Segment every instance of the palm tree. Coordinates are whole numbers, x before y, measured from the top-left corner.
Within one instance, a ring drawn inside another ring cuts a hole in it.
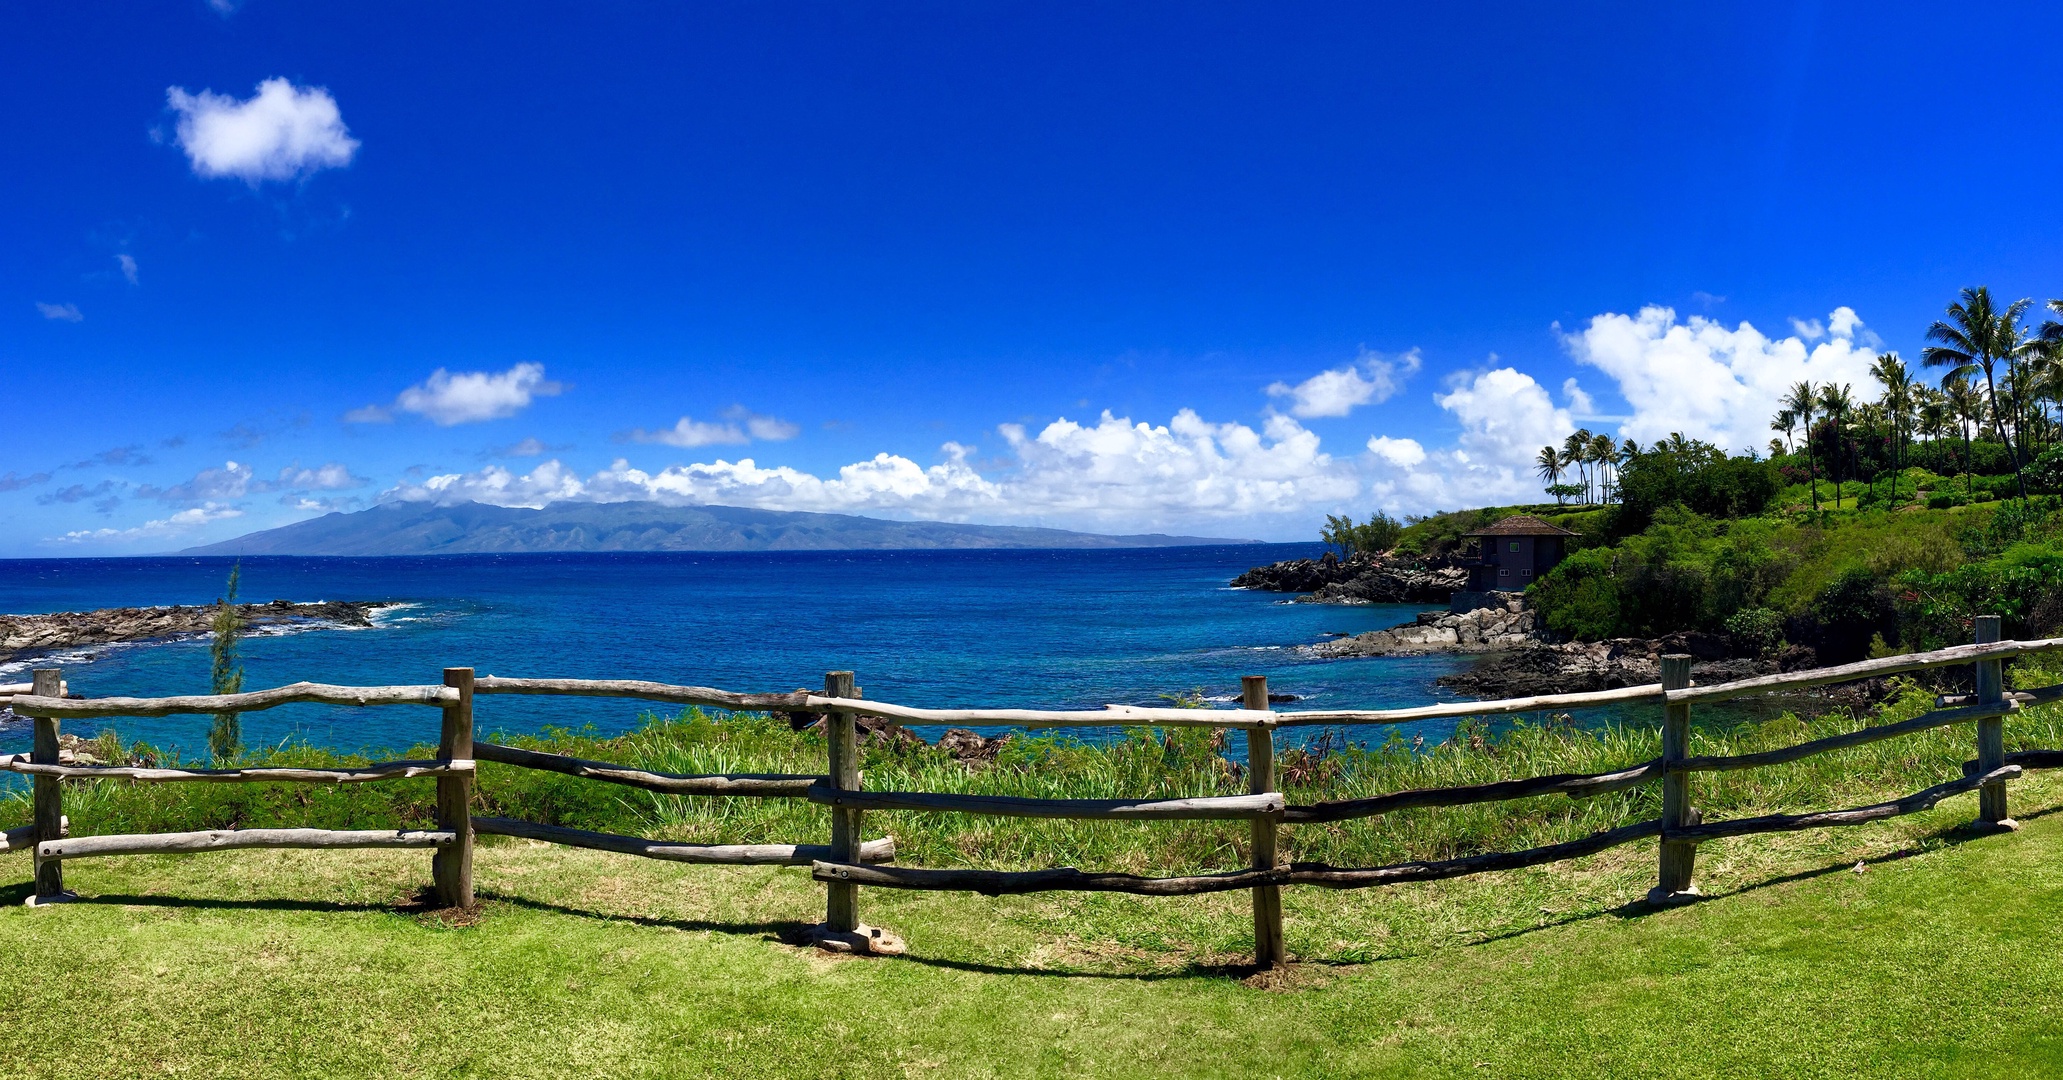
[[[1841,465],[1844,416],[1853,408],[1852,391],[1849,384],[1826,383],[1819,390],[1821,409],[1829,420],[1835,441],[1834,446],[1833,477],[1836,489],[1836,509],[1840,509],[1842,497],[1842,472]]]
[[[1607,482],[1609,475],[1608,470],[1615,469],[1618,462],[1615,443],[1608,434],[1599,433],[1592,436],[1589,442],[1589,453],[1592,461],[1598,465],[1600,481],[1600,501],[1609,502],[1611,497]]]
[[[1558,506],[1564,505],[1564,497],[1560,489],[1560,479],[1563,473],[1563,467],[1561,455],[1553,445],[1543,446],[1536,458],[1536,471],[1547,483],[1549,491],[1555,495]]]
[[[1769,426],[1770,431],[1782,433],[1783,439],[1780,445],[1776,440],[1772,440],[1773,454],[1776,446],[1781,445],[1786,454],[1794,453],[1792,438],[1797,422],[1796,414],[1791,410],[1786,408],[1779,411],[1772,420]]]
[[[1946,366],[1966,376],[1982,372],[1994,428],[2006,442],[2014,464],[2018,495],[2025,497],[2017,408],[2014,428],[2008,429],[2000,408],[1994,369],[2001,360],[2006,362],[2009,376],[2015,374],[2029,344],[2021,328],[2021,318],[2031,301],[2025,297],[1999,310],[1986,286],[1962,289],[1959,300],[1946,309],[1947,318],[1931,324],[1925,339],[1939,343],[1923,349],[1922,360],[1929,366]]]
[[[1981,424],[1984,406],[1983,399],[1965,373],[1958,369],[1943,377],[1942,384],[1948,411],[1956,420],[1962,435],[1963,454],[1959,463],[1966,481],[1966,497],[1972,491],[1969,471],[1972,452],[1972,424]]]
[[[1565,439],[1560,455],[1565,465],[1572,465],[1577,468],[1580,480],[1584,487],[1584,494],[1586,505],[1591,504],[1588,470],[1584,467],[1589,463],[1588,450],[1591,433],[1586,429],[1579,429]]]
[[[1813,446],[1813,412],[1818,404],[1817,394],[1809,382],[1801,381],[1792,386],[1782,403],[1787,410],[1802,419],[1805,432],[1804,443],[1808,458],[1808,471],[1812,510],[1816,513],[1818,509],[1816,482],[1816,464]]]
[[[1914,385],[1907,368],[1895,352],[1878,355],[1870,373],[1885,389],[1880,401],[1890,431],[1892,447],[1892,480],[1890,497],[1896,500],[1898,478],[1904,471],[1904,452],[1915,404]]]

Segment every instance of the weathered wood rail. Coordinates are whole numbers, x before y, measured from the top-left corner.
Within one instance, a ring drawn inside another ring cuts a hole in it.
[[[447,669],[442,685],[352,687],[305,683],[239,694],[144,698],[71,696],[56,670],[37,670],[34,683],[0,686],[0,703],[36,720],[32,753],[0,756],[0,769],[33,778],[32,822],[0,833],[0,852],[34,851],[33,905],[64,899],[62,863],[77,858],[258,848],[429,848],[435,892],[446,905],[470,905],[475,835],[500,835],[689,864],[808,866],[827,891],[827,915],[816,936],[826,948],[899,952],[900,941],[859,921],[860,887],[964,891],[993,895],[1063,890],[1170,896],[1251,890],[1258,965],[1285,963],[1280,891],[1283,886],[1362,888],[1523,868],[1588,856],[1623,844],[1659,839],[1658,881],[1651,902],[1692,898],[1697,845],[1727,837],[1857,825],[1928,810],[1955,794],[1979,793],[1978,823],[2010,830],[2005,784],[2030,769],[2063,768],[2063,749],[2004,751],[2003,723],[2026,706],[2063,701],[2063,685],[2004,692],[2001,664],[2010,657],[2063,650],[2063,638],[2001,642],[1997,617],[1978,618],[1973,645],[1707,686],[1691,684],[1688,657],[1663,657],[1660,683],[1604,691],[1378,710],[1275,711],[1268,707],[1266,679],[1247,677],[1239,709],[1209,710],[1108,706],[1101,710],[935,709],[864,700],[847,671],[827,674],[823,692],[747,693],[646,681],[475,677],[470,668]],[[857,716],[920,724],[1036,728],[1191,726],[1241,729],[1248,745],[1248,794],[1148,799],[1057,799],[864,789],[858,772]],[[1634,704],[1662,706],[1663,754],[1610,773],[1541,776],[1297,805],[1275,790],[1274,741],[1277,728],[1387,724]],[[617,697],[736,711],[768,711],[821,716],[830,750],[824,774],[675,774],[473,740],[475,700],[497,694]],[[63,718],[251,711],[298,703],[356,706],[417,705],[441,709],[439,757],[332,769],[270,767],[195,769],[65,764],[58,759],[58,724]],[[894,838],[862,839],[867,813],[916,812],[1105,820],[1246,820],[1252,825],[1252,866],[1216,873],[1156,878],[1062,867],[1024,871],[894,866]],[[435,828],[383,830],[247,829],[137,835],[70,836],[61,785],[97,781],[336,784],[416,780],[437,784]],[[671,795],[804,799],[832,810],[830,843],[705,845],[670,842],[471,813],[477,761],[552,772]],[[1662,814],[1561,844],[1369,868],[1279,860],[1281,828],[1372,817],[1407,809],[1449,807],[1559,795],[1581,799],[1650,784],[1662,786]],[[1899,799],[1848,809],[1706,822],[1690,802],[1697,773],[1761,768],[1967,722],[1974,726],[1977,755],[1956,777]],[[1948,696],[1918,717],[1752,754],[1696,757],[1685,752],[1693,704],[1966,664],[1974,665],[1976,693]]]

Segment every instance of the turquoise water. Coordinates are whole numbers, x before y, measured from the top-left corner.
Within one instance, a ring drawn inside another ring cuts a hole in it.
[[[360,559],[269,557],[242,560],[245,600],[396,600],[373,629],[325,629],[246,640],[247,687],[259,688],[303,680],[349,684],[436,683],[445,666],[472,666],[482,675],[653,679],[747,692],[820,687],[825,670],[852,669],[868,698],[922,706],[1099,707],[1107,703],[1153,704],[1193,688],[1229,705],[1244,674],[1266,674],[1273,690],[1303,697],[1289,708],[1387,707],[1455,699],[1432,681],[1467,661],[1444,657],[1312,661],[1293,649],[1332,632],[1356,633],[1409,620],[1420,605],[1354,607],[1285,604],[1281,595],[1229,589],[1229,578],[1257,563],[1318,553],[1317,545],[1240,546],[1103,551],[848,552],[466,556]],[[207,604],[220,594],[230,559],[0,560],[0,612],[30,613],[130,605]],[[195,641],[73,649],[0,667],[0,681],[27,681],[30,666],[62,665],[74,692],[95,696],[207,692],[208,645]],[[405,707],[360,709],[299,705],[244,715],[247,745],[294,741],[381,754],[436,738],[436,710]],[[526,733],[556,724],[626,731],[648,706],[622,701],[494,696],[477,705],[481,730]],[[105,720],[121,736],[196,753],[205,746],[206,716]],[[0,723],[0,752],[27,748],[27,722]],[[1445,738],[1451,720],[1403,727],[1405,737]],[[99,727],[73,720],[65,730],[91,736]],[[1360,729],[1358,738],[1386,739],[1389,729]]]

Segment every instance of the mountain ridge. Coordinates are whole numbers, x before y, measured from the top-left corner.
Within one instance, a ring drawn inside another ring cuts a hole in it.
[[[427,503],[388,503],[352,513],[342,512],[178,551],[183,555],[246,555],[355,556],[561,552],[992,549],[1168,547],[1258,543],[1252,540],[1151,534],[1109,535],[1048,528],[892,520],[849,515],[708,505],[671,507],[647,502],[603,503],[557,502],[540,509],[501,507],[471,502],[447,506]]]

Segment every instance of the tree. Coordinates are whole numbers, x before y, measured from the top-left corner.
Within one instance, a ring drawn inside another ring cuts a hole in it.
[[[1826,383],[1820,389],[1820,406],[1830,425],[1834,439],[1833,478],[1836,490],[1836,509],[1840,509],[1842,497],[1842,472],[1841,463],[1844,418],[1853,406],[1851,387],[1847,384]]]
[[[1591,433],[1586,429],[1579,429],[1565,438],[1561,453],[1564,464],[1576,466],[1579,478],[1584,488],[1585,505],[1591,504],[1588,472],[1586,467],[1589,462],[1589,444]]]
[[[1556,495],[1558,506],[1563,504],[1560,480],[1563,473],[1562,459],[1558,449],[1551,445],[1543,446],[1536,458],[1536,471],[1541,478],[1546,481],[1548,493]]]
[[[1771,442],[1773,456],[1777,451],[1780,446],[1786,454],[1794,453],[1792,438],[1797,422],[1797,416],[1790,408],[1784,408],[1777,413],[1768,427],[1771,431],[1780,433],[1783,437],[1781,442],[1774,439]]]
[[[210,652],[212,692],[219,695],[240,693],[243,687],[244,671],[240,664],[239,645],[246,623],[237,607],[240,579],[240,562],[233,565],[227,581],[224,597],[218,600],[211,627],[213,636]],[[240,749],[240,716],[234,712],[214,714],[209,736],[210,754],[218,764],[234,760]]]
[[[1615,469],[1618,462],[1615,443],[1608,434],[1599,433],[1592,436],[1589,442],[1589,452],[1591,459],[1598,467],[1600,501],[1607,502],[1611,500],[1610,488],[1607,486],[1611,470]]]
[[[1812,508],[1815,513],[1819,510],[1816,482],[1816,463],[1812,440],[1813,413],[1818,404],[1817,394],[1809,382],[1802,381],[1793,385],[1783,401],[1784,407],[1802,419],[1805,431],[1805,446],[1808,458],[1808,473]]]
[[[1909,372],[1896,353],[1885,353],[1878,356],[1871,369],[1871,375],[1885,388],[1880,401],[1890,433],[1892,446],[1892,480],[1890,498],[1897,498],[1897,478],[1904,470],[1904,449],[1909,437],[1915,402],[1914,385]]]
[[[1978,393],[1966,374],[1959,370],[1948,372],[1942,380],[1942,390],[1945,396],[1947,410],[1955,419],[1962,436],[1963,452],[1959,463],[1966,482],[1966,496],[1971,493],[1970,462],[1972,451],[1972,425],[1981,425],[1984,405],[1983,397]]]
[[[1951,368],[1950,374],[1983,375],[1993,426],[2006,443],[2013,460],[2018,495],[2024,499],[2023,457],[2018,428],[2018,409],[2014,407],[2015,424],[2009,428],[2000,406],[1995,369],[2000,361],[2006,362],[2009,377],[2017,373],[2021,359],[2030,354],[2029,344],[2021,329],[2021,318],[2031,301],[2024,298],[1999,309],[1986,286],[1962,289],[1959,300],[1947,306],[1947,318],[1931,324],[1925,339],[1937,343],[1923,349],[1923,364]]]

